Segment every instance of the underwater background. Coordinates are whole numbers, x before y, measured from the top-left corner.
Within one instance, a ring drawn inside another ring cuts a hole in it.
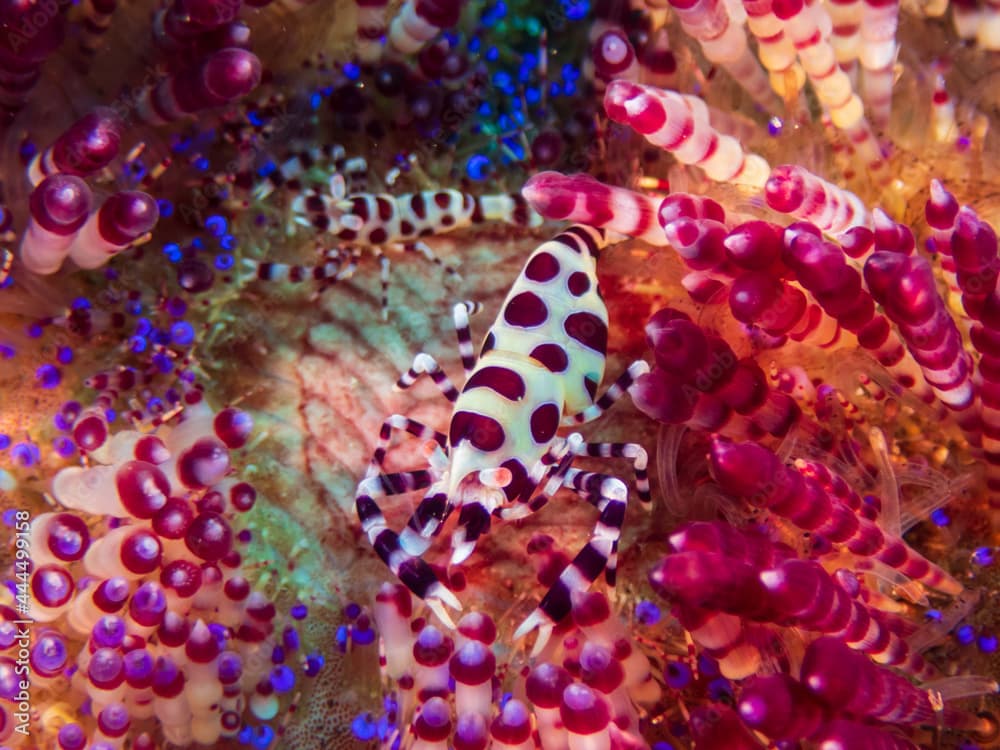
[[[405,1],[199,0],[4,0],[0,5],[0,109],[3,113],[0,248],[0,748],[171,748],[175,747],[509,749],[980,748],[1000,747],[997,570],[1000,488],[1000,326],[997,141],[1000,6],[980,0],[923,3],[870,0]],[[467,317],[472,342],[454,330]]]

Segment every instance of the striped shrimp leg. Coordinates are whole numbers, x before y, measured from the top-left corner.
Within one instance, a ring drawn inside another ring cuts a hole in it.
[[[279,165],[270,162],[261,169],[259,175],[262,179],[253,192],[255,199],[262,200],[267,197],[275,190],[284,187],[294,193],[301,189],[300,178],[316,165],[329,164],[339,171],[345,163],[346,153],[344,147],[338,144],[319,146],[292,154]]]
[[[366,478],[358,486],[355,502],[356,509],[362,528],[374,550],[392,572],[411,591],[426,601],[444,623],[451,625],[450,619],[442,604],[461,611],[461,604],[452,592],[439,581],[432,568],[420,558],[409,554],[402,548],[399,535],[390,529],[378,504],[380,499],[430,487],[432,479],[430,471],[418,471],[389,474],[380,474]]]
[[[254,272],[254,277],[262,281],[300,283],[306,281],[334,281],[344,279],[342,272],[344,268],[336,251],[331,251],[326,262],[318,265],[292,265],[283,263],[254,261],[249,259],[243,259],[244,265]]]

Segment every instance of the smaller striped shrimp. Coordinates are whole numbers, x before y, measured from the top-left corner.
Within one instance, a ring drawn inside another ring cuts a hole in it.
[[[388,294],[390,261],[384,251],[416,252],[438,265],[452,278],[459,277],[454,268],[444,265],[422,238],[442,234],[487,222],[500,222],[530,228],[540,226],[543,220],[519,194],[500,194],[476,196],[456,190],[423,191],[398,195],[362,192],[344,196],[347,181],[339,171],[331,180],[331,195],[314,192],[296,197],[291,204],[296,223],[314,228],[322,235],[333,236],[337,246],[324,252],[322,262],[316,265],[296,265],[258,261],[244,261],[260,280],[299,282],[309,280],[332,283],[352,277],[364,249],[370,250],[381,265],[381,304],[383,320],[388,319]],[[297,174],[290,166],[282,175]]]

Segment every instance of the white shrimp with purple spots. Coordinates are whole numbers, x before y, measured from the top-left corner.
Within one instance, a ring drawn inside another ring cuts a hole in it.
[[[396,385],[410,388],[421,375],[428,375],[454,407],[447,436],[399,414],[385,421],[369,469],[357,490],[356,505],[361,524],[375,550],[399,578],[448,622],[442,603],[459,610],[459,601],[421,557],[454,509],[459,508],[458,522],[452,537],[452,565],[467,559],[494,516],[506,520],[523,517],[541,508],[560,487],[570,488],[601,512],[591,538],[516,633],[517,638],[538,626],[542,631],[535,648],[540,650],[554,624],[570,611],[570,592],[584,590],[604,571],[609,583],[614,584],[618,542],[628,495],[626,484],[614,476],[573,469],[574,458],[584,455],[627,458],[633,462],[639,498],[648,505],[647,452],[635,443],[585,443],[577,432],[561,438],[557,429],[599,417],[649,366],[638,360],[599,399],[596,394],[605,370],[608,313],[597,286],[596,259],[606,240],[604,231],[576,224],[542,245],[532,255],[508,295],[476,359],[472,346],[467,317],[478,307],[470,303],[455,305],[454,314],[466,382],[460,393],[432,357],[421,352]],[[381,469],[393,430],[403,430],[429,441],[430,469],[385,475]],[[427,491],[401,535],[389,529],[376,499],[419,489]]]
[[[352,278],[363,250],[368,248],[379,261],[381,269],[381,305],[383,318],[387,320],[390,261],[384,250],[419,253],[428,260],[443,267],[448,276],[457,277],[455,269],[442,263],[424,239],[488,222],[501,222],[516,226],[537,227],[543,220],[519,194],[473,195],[455,190],[424,191],[399,195],[362,192],[343,195],[344,181],[340,180],[328,196],[314,191],[294,198],[292,208],[297,223],[315,229],[319,236],[331,238],[336,246],[324,252],[323,262],[317,265],[291,265],[283,263],[243,260],[259,280],[299,282],[312,281],[328,284]],[[284,168],[279,174],[292,171]]]

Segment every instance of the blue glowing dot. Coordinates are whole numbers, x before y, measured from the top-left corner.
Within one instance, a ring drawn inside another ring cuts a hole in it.
[[[963,152],[969,149],[971,145],[971,140],[966,136],[960,136],[956,141],[956,148],[959,152]]]
[[[480,116],[487,117],[492,116],[493,111],[490,102],[483,102],[478,108],[477,112]]]
[[[225,250],[233,250],[238,244],[238,238],[231,234],[226,234],[221,237],[219,243],[221,248]]]
[[[959,627],[955,632],[956,640],[962,645],[969,645],[976,639],[974,628],[970,625],[966,624]]]
[[[951,520],[947,513],[944,509],[938,509],[933,511],[930,517],[934,524],[940,527],[944,527],[950,524]]]
[[[171,201],[163,199],[159,199],[157,204],[161,218],[168,218],[173,215],[174,209]]]
[[[343,70],[344,74],[347,79],[353,81],[357,80],[361,74],[361,70],[359,66],[353,62],[344,63]]]
[[[0,433],[0,451],[5,450],[10,446],[11,442],[11,438],[6,434]]]
[[[252,741],[253,735],[253,729],[248,725],[243,725],[238,735],[239,741],[243,744],[248,744]]]
[[[273,161],[269,161],[259,168],[257,174],[261,177],[266,177],[268,176],[277,170],[277,165]]]
[[[669,662],[664,671],[664,678],[668,686],[674,689],[682,689],[691,683],[692,673],[690,667],[686,664],[682,662]]]
[[[148,340],[142,336],[132,336],[129,340],[129,348],[134,353],[142,353],[148,348]]]
[[[301,620],[305,618],[308,613],[308,609],[306,605],[301,603],[298,603],[291,608],[290,613],[293,618],[297,620]]]
[[[502,140],[504,144],[511,151],[516,159],[521,160],[525,159],[525,150],[522,144],[512,138],[506,138]]]
[[[495,13],[495,6],[487,9],[480,15],[480,22],[483,27],[488,28],[492,27],[500,20],[500,16]]]
[[[204,240],[200,237],[195,237],[191,242],[192,247],[199,250],[204,249],[205,245]]]
[[[160,372],[165,374],[171,372],[174,367],[172,360],[166,354],[158,353],[154,355],[152,360],[154,365],[158,368]]]
[[[491,46],[487,51],[485,56],[487,61],[496,61],[499,57],[499,51],[495,46]]]
[[[391,730],[394,729],[394,724],[391,724],[387,716],[380,716],[377,723],[377,735],[379,740],[383,741],[388,737]]]
[[[473,37],[468,41],[467,47],[470,52],[477,53],[481,49],[482,43],[481,39],[478,37]]]
[[[62,364],[70,364],[73,360],[74,355],[72,348],[65,346],[60,346],[57,351],[57,360]]]
[[[698,670],[704,676],[712,677],[720,674],[720,670],[717,661],[713,658],[703,654],[699,654],[697,658]]]
[[[577,21],[586,17],[590,10],[590,5],[589,0],[563,0],[562,6],[568,20],[573,21]]]
[[[932,609],[925,612],[925,618],[929,620],[940,622],[943,616],[941,610]]]
[[[274,646],[272,650],[271,658],[272,664],[279,665],[284,663],[286,656],[284,648],[280,646]]]
[[[507,130],[512,129],[514,125],[513,121],[508,114],[501,114],[497,121],[497,125],[503,130]]]
[[[195,335],[194,327],[187,321],[179,321],[170,326],[170,336],[173,343],[180,346],[188,346],[194,341]]]
[[[719,677],[712,680],[708,686],[708,694],[712,699],[717,701],[726,698],[732,699],[734,694],[730,681],[723,677]]]
[[[352,630],[351,636],[354,643],[361,646],[369,645],[375,641],[375,633],[373,629],[369,628],[365,630],[353,629]]]
[[[651,601],[643,600],[636,605],[635,614],[637,619],[641,624],[648,625],[653,625],[659,622],[662,616],[659,607]]]
[[[263,725],[258,727],[255,736],[253,737],[252,744],[257,748],[264,750],[269,747],[275,736],[274,730],[269,725]]]
[[[16,350],[12,347],[8,345],[4,344],[0,344],[0,355],[5,359],[9,359],[16,355]]]
[[[141,314],[142,310],[142,305],[141,301],[137,300],[130,300],[126,305],[126,310],[129,314],[133,315],[137,315]],[[147,323],[148,326],[148,320]]]
[[[574,95],[576,91],[576,87],[575,83],[571,82],[566,82],[564,85],[564,93],[569,96]]]
[[[345,652],[349,636],[349,631],[348,626],[342,625],[337,628],[334,639],[339,651]]]
[[[187,303],[182,299],[178,297],[173,297],[168,300],[165,305],[166,310],[171,317],[182,317],[185,313],[187,309]]]
[[[177,243],[169,243],[163,247],[163,251],[170,261],[176,263],[181,259],[182,255],[180,247]]]
[[[40,451],[39,446],[29,440],[17,443],[11,449],[10,458],[24,467],[29,467],[37,464],[40,460]]]
[[[322,101],[322,95],[318,92],[314,92],[310,97],[310,108],[314,111],[318,110],[321,105]]]
[[[144,336],[149,334],[152,329],[152,323],[146,318],[141,318],[136,322],[135,335]]]
[[[663,741],[659,741],[652,745],[652,750],[676,750],[675,746],[671,743]]]
[[[398,703],[393,694],[386,694],[383,699],[383,707],[386,713],[395,713],[398,709]]]
[[[194,161],[193,166],[197,169],[201,171],[205,171],[209,169],[210,165],[209,161],[206,157],[202,156]]]
[[[288,651],[296,651],[300,646],[300,641],[298,631],[291,627],[287,627],[283,630],[282,637],[282,641],[284,648]]]
[[[367,742],[375,738],[377,730],[376,724],[371,713],[363,713],[355,717],[351,724],[352,732],[357,739]]]
[[[271,669],[270,681],[274,689],[278,693],[285,693],[294,688],[296,679],[295,674],[291,668],[283,663]]]
[[[466,166],[466,173],[469,178],[475,181],[480,181],[485,179],[490,175],[492,168],[490,160],[485,156],[480,154],[476,154],[468,159]]]
[[[549,89],[549,93],[550,97],[558,97],[561,93],[561,85],[555,82],[551,82]]]
[[[531,105],[537,104],[541,98],[541,91],[536,87],[528,87],[525,91],[525,99],[528,104]]]
[[[512,81],[511,75],[507,71],[500,70],[495,72],[492,79],[494,85],[500,88],[505,88],[511,85]]]
[[[3,512],[2,519],[4,524],[9,527],[13,527],[15,525],[19,511],[16,509],[8,509]]]
[[[220,237],[227,232],[227,221],[222,215],[212,215],[207,218],[205,222],[205,227],[214,237]]]
[[[43,327],[37,323],[33,323],[26,327],[26,331],[27,335],[31,338],[39,338],[43,333]]]
[[[75,442],[64,436],[58,436],[52,442],[54,450],[62,457],[67,458],[73,455],[76,449]]]
[[[38,148],[33,142],[25,140],[20,146],[19,151],[20,157],[26,161],[30,161],[38,152]]]
[[[310,677],[316,676],[322,669],[325,664],[325,659],[320,653],[312,653],[306,656],[306,665],[304,669],[305,674]]]
[[[358,618],[362,611],[361,606],[355,602],[351,602],[344,608],[344,615],[352,621]]]
[[[91,308],[91,304],[86,297],[76,297],[72,302],[70,307],[74,310],[85,310]]]
[[[50,389],[55,387],[61,382],[61,373],[58,367],[51,364],[44,364],[37,368],[35,375],[36,380],[39,386],[45,389]]]
[[[576,81],[580,76],[580,69],[576,66],[570,63],[565,63],[561,69],[561,77],[567,81]]]
[[[979,547],[972,553],[972,560],[976,565],[983,566],[988,566],[994,563],[995,557],[995,548],[987,547]]]
[[[262,126],[264,124],[264,120],[257,111],[251,111],[247,113],[247,119],[253,126],[258,127]]]
[[[114,422],[117,417],[117,411],[113,409],[109,408],[105,410],[105,418],[109,423]]]
[[[977,645],[980,651],[984,653],[992,653],[996,652],[998,645],[998,641],[997,636],[991,633],[982,633],[977,640]]]
[[[224,271],[232,268],[235,262],[233,254],[223,253],[215,257],[214,264],[217,270]]]

